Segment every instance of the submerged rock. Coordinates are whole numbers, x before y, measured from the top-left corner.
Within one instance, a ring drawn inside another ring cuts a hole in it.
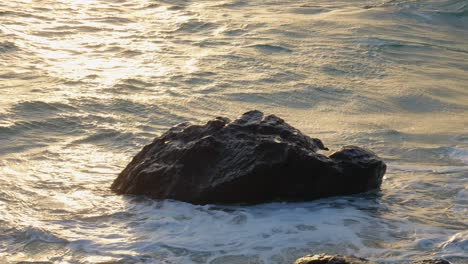
[[[219,117],[209,121],[204,125],[192,125],[187,122],[174,126],[140,151],[114,181],[110,189],[119,194],[140,194],[159,199],[173,199],[197,204],[218,203],[256,203],[279,200],[308,200],[331,196],[353,194],[379,188],[386,169],[385,163],[372,152],[355,146],[348,146],[328,157],[316,151],[321,150],[328,150],[319,139],[308,137],[275,115],[264,116],[262,112],[254,110],[244,114],[238,119],[231,122],[228,118]]]
[[[295,261],[294,264],[377,264],[379,263],[360,258],[348,256],[332,255],[321,254],[319,255],[308,255],[300,258]],[[444,260],[438,259],[432,260],[424,260],[416,261],[408,263],[407,262],[403,264],[450,264],[449,262]]]

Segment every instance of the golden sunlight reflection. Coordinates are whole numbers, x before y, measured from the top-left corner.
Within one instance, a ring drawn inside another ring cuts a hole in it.
[[[20,26],[9,26],[7,30],[19,37],[18,45],[38,55],[48,65],[46,69],[50,75],[57,77],[65,77],[73,81],[78,81],[91,76],[102,86],[106,87],[111,86],[121,79],[127,79],[139,76],[147,76],[158,77],[167,75],[176,66],[172,60],[169,64],[165,61],[163,48],[160,40],[143,38],[136,43],[128,37],[135,34],[141,35],[154,34],[154,29],[163,30],[187,21],[190,17],[179,12],[169,10],[165,7],[135,10],[135,15],[141,16],[142,12],[147,13],[148,20],[137,19],[132,16],[132,12],[128,12],[127,17],[128,22],[124,25],[124,30],[113,30],[112,24],[101,21],[89,19],[92,15],[87,13],[91,7],[97,9],[101,8],[105,11],[106,5],[94,4],[94,0],[81,0],[79,1],[66,1],[66,4],[82,5],[86,8],[79,7],[80,13],[83,17],[77,25],[73,27],[61,24],[60,19],[53,23],[41,24],[31,23],[27,29],[30,32],[24,32],[24,28]],[[79,34],[45,35],[40,32],[54,32],[63,27],[70,27],[70,32],[74,29],[85,29]],[[195,70],[194,61],[190,60],[184,65],[189,72]],[[26,34],[34,31],[40,34]]]
[[[187,21],[191,18],[191,16],[176,10],[171,10],[166,6],[157,6],[159,7],[151,8],[147,8],[136,11],[137,14],[140,15],[149,17],[153,17],[167,25],[173,25],[180,24]]]
[[[72,208],[77,211],[79,211],[85,209],[91,209],[94,207],[93,202],[95,194],[94,194],[89,191],[79,190],[80,191],[75,191],[70,193],[62,194],[57,194],[52,197],[55,200],[61,203],[63,208]],[[47,204],[49,204],[48,201]]]
[[[62,3],[71,4],[77,4],[79,5],[90,4],[94,2],[96,2],[96,0],[71,0],[67,1],[62,1]]]

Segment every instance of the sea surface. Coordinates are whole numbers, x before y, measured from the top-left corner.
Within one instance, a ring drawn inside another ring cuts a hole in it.
[[[0,263],[34,262],[69,263],[135,263],[286,264],[303,255],[322,252],[354,255],[378,261],[398,262],[431,258],[444,258],[456,264],[468,264],[468,0],[462,0],[281,0],[170,0],[4,0],[0,5]],[[174,201],[157,201],[143,197],[117,196],[108,189],[116,176],[142,147],[171,126],[184,121],[203,122],[216,116],[236,117],[252,108],[276,114],[308,135],[320,138],[331,150],[328,154],[350,144],[368,147],[386,160],[388,168],[381,190],[365,194],[294,203],[271,203],[252,206],[195,205]]]

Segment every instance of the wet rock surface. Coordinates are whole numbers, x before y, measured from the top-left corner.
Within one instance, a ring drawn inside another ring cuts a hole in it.
[[[348,146],[328,157],[317,152],[321,150],[328,150],[319,139],[308,137],[275,115],[264,116],[262,112],[254,110],[246,113],[234,121],[221,117],[209,121],[203,125],[193,125],[187,122],[174,126],[141,150],[118,176],[110,188],[115,192],[121,194],[136,194],[147,195],[157,199],[173,199],[197,204],[218,203],[236,203],[249,204],[280,200],[284,201],[309,200],[330,196],[354,194],[379,188],[386,169],[385,163],[372,152],[355,146]]]
[[[349,256],[331,255],[323,254],[318,255],[308,255],[300,258],[295,261],[294,264],[379,264],[379,263],[360,258]],[[444,260],[438,259],[434,259],[432,260],[423,260],[411,262],[405,262],[399,264],[450,264],[449,262]]]

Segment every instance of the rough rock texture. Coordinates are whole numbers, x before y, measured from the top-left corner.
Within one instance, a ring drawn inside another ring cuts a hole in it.
[[[316,152],[320,149],[327,150],[319,139],[311,138],[303,134],[275,115],[264,116],[262,112],[254,110],[243,114],[239,119],[232,121],[226,118],[219,117],[202,125],[192,125],[187,122],[175,126],[146,146],[138,153],[112,184],[112,190],[120,194],[143,194],[159,199],[174,199],[197,204],[216,203],[257,203],[278,200],[308,200],[331,196],[353,194],[379,188],[386,169],[385,163],[372,152],[358,147],[348,146],[328,157]]]
[[[308,255],[300,258],[295,261],[294,264],[378,264],[375,262],[364,259],[355,257],[335,255],[330,255],[323,254],[319,255]],[[424,260],[411,262],[401,263],[399,264],[450,264],[449,262],[444,260],[438,259],[432,260]]]

